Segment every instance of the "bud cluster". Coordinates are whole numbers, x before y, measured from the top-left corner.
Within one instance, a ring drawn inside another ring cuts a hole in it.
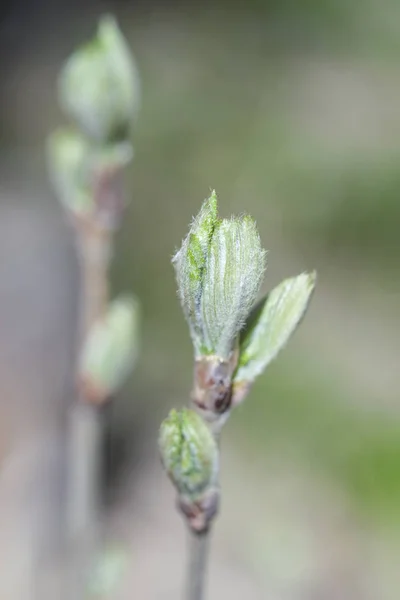
[[[127,44],[114,18],[106,15],[100,19],[97,34],[92,40],[76,50],[67,60],[60,74],[58,87],[59,103],[70,125],[58,129],[49,136],[47,146],[48,169],[55,192],[75,228],[84,277],[86,322],[82,323],[85,331],[78,369],[78,382],[83,400],[98,405],[112,397],[126,379],[137,357],[139,310],[137,299],[124,296],[108,303],[107,269],[111,253],[112,234],[118,226],[125,206],[125,198],[119,184],[122,171],[133,159],[132,133],[139,103],[139,79],[135,63]]]
[[[196,514],[196,524],[201,523],[206,529],[216,510],[207,513],[210,497],[214,499],[218,487],[215,472],[210,476],[210,465],[218,465],[218,445],[210,442],[216,440],[233,407],[244,399],[253,383],[286,344],[306,312],[315,285],[316,273],[300,275],[284,281],[268,294],[257,305],[256,300],[263,280],[266,258],[254,220],[246,215],[222,220],[218,215],[217,197],[214,190],[193,221],[189,232],[173,259],[178,286],[178,293],[193,343],[195,364],[192,397],[192,410],[173,411],[161,427],[159,444],[164,465],[178,491],[181,507],[192,528],[196,529],[191,519]],[[201,485],[194,494],[188,487],[191,475],[199,477],[199,466],[202,470]]]
[[[97,34],[93,39],[74,52],[66,62],[60,74],[58,88],[60,105],[71,124],[54,132],[48,138],[48,160],[50,175],[56,192],[61,202],[74,217],[102,228],[113,229],[118,225],[124,206],[123,195],[117,185],[122,171],[131,161],[133,156],[132,133],[138,110],[140,89],[136,65],[125,40],[114,18],[105,15],[100,21]]]

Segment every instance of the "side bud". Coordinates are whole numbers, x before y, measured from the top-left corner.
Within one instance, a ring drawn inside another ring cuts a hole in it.
[[[163,464],[171,480],[177,489],[179,494],[194,501],[200,497],[208,488],[214,484],[218,469],[218,448],[213,436],[201,417],[193,410],[184,408],[180,410],[171,410],[168,417],[161,424],[159,436],[159,448]]]
[[[99,148],[89,143],[80,133],[73,129],[64,128],[57,130],[49,136],[47,144],[47,160],[49,173],[56,195],[66,210],[74,216],[85,221],[93,222],[103,229],[114,229],[119,223],[124,207],[123,196],[120,192],[118,183],[121,172],[133,158],[133,150],[130,142],[124,142]]]
[[[178,286],[178,293],[185,316],[189,326],[196,356],[200,356],[202,352],[203,340],[203,328],[201,312],[201,299],[203,288],[203,282],[204,272],[214,229],[218,221],[217,198],[214,190],[210,197],[205,200],[199,213],[193,221],[188,235],[184,240],[180,249],[173,258],[173,264],[175,269]]]
[[[85,167],[89,150],[89,145],[85,138],[72,129],[58,129],[47,139],[47,162],[50,179],[59,200],[64,207],[74,215],[84,216],[93,212],[93,195],[88,184],[88,178],[85,174]]]
[[[83,389],[83,395],[89,403],[101,404],[110,398],[122,386],[134,365],[138,352],[139,306],[137,300],[129,298],[119,298],[111,302],[105,317],[94,325],[89,333],[81,355],[80,366],[80,384]]]

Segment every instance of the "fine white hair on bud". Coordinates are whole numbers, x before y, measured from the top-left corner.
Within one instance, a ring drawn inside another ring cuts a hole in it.
[[[198,216],[194,219],[188,235],[184,240],[180,249],[173,258],[177,279],[179,296],[190,330],[196,358],[206,355],[215,355],[225,360],[229,359],[234,347],[239,333],[256,299],[264,274],[266,252],[262,249],[260,240],[254,220],[248,216],[218,219],[216,192],[212,192],[211,196],[204,202]]]
[[[185,316],[189,326],[196,356],[200,356],[203,343],[203,327],[201,311],[201,298],[203,287],[204,272],[214,229],[218,220],[217,207],[217,197],[214,190],[209,198],[205,200],[199,213],[193,220],[189,233],[184,240],[180,249],[175,255],[172,260],[175,269],[178,286],[178,293]]]
[[[250,216],[245,216],[222,221],[216,226],[212,239],[204,274],[201,302],[201,311],[203,322],[203,345],[207,354],[215,354],[223,358],[228,359],[234,347],[235,341],[256,299],[263,278],[265,266],[265,252],[262,248],[259,235],[254,221]]]
[[[316,281],[316,272],[301,274],[283,281],[275,288],[256,306],[251,314],[241,335],[240,344],[240,353],[238,367],[234,377],[235,384],[251,384],[257,376],[261,374],[268,365],[285,345],[298,326],[308,307]]]
[[[48,137],[47,144],[47,160],[49,175],[55,191],[59,200],[65,208],[76,214],[82,215],[90,213],[93,209],[93,196],[90,192],[88,184],[88,178],[84,175],[87,158],[89,150],[89,145],[86,139],[73,129],[64,128],[57,130]]]
[[[115,19],[110,16],[105,16],[100,19],[97,35],[90,41],[73,53],[66,63],[59,78],[59,92],[60,102],[67,115],[74,120],[80,129],[87,135],[98,142],[112,142],[129,138],[134,119],[138,108],[140,94],[138,73],[133,57]]]

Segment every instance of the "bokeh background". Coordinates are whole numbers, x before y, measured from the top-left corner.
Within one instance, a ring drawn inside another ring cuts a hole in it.
[[[319,282],[308,316],[284,352],[258,381],[244,406],[236,411],[224,433],[222,470],[223,506],[214,534],[208,586],[210,599],[323,600],[397,600],[400,583],[400,400],[399,396],[400,266],[400,3],[396,0],[265,0],[197,2],[102,2],[69,0],[2,0],[0,12],[0,512],[0,598],[24,600],[54,594],[61,582],[62,561],[59,540],[64,515],[66,420],[72,391],[78,305],[78,267],[72,234],[47,181],[43,147],[46,136],[60,122],[55,87],[57,72],[74,47],[93,35],[98,17],[105,11],[114,11],[135,53],[142,77],[142,108],[135,136],[135,160],[129,176],[131,202],[118,237],[111,277],[113,293],[128,289],[139,295],[143,309],[141,357],[130,381],[106,415],[104,454],[107,469],[102,508],[104,545],[125,559],[106,598],[179,598],[185,562],[185,529],[174,509],[174,493],[159,465],[156,446],[158,424],[170,408],[186,403],[192,381],[192,349],[177,298],[170,258],[211,187],[218,191],[222,216],[245,210],[256,218],[269,258],[265,292],[285,277],[316,268]]]

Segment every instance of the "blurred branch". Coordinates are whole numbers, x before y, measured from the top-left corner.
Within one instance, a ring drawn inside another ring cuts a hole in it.
[[[91,403],[86,396],[82,385],[78,391],[78,397],[70,412],[70,437],[69,474],[68,527],[70,547],[71,586],[70,593],[71,600],[86,597],[87,575],[97,550],[98,540],[99,499],[101,492],[102,416],[98,406]],[[76,230],[78,251],[80,255],[82,296],[82,313],[81,317],[82,345],[90,332],[92,327],[105,314],[108,298],[108,258],[110,250],[110,242],[109,233],[88,226],[84,227],[77,222]]]
[[[189,561],[187,579],[187,585],[186,600],[202,600],[204,593],[206,581],[206,575],[207,561],[209,552],[210,532],[209,530],[201,534],[189,530],[188,534],[189,538],[188,543],[189,548],[188,552],[189,556]]]
[[[59,103],[74,126],[57,130],[48,139],[48,158],[50,175],[57,194],[73,224],[82,273],[81,322],[81,336],[76,380],[77,396],[70,413],[68,513],[69,565],[69,599],[82,600],[87,597],[89,576],[94,567],[97,553],[99,512],[98,503],[101,492],[102,418],[101,407],[111,399],[130,371],[136,358],[138,303],[132,298],[123,298],[109,302],[108,271],[112,250],[113,235],[118,228],[126,202],[119,188],[119,181],[123,168],[132,161],[133,150],[130,138],[138,106],[138,80],[135,63],[116,21],[110,16],[101,17],[95,38],[74,52],[65,63],[59,78]]]

